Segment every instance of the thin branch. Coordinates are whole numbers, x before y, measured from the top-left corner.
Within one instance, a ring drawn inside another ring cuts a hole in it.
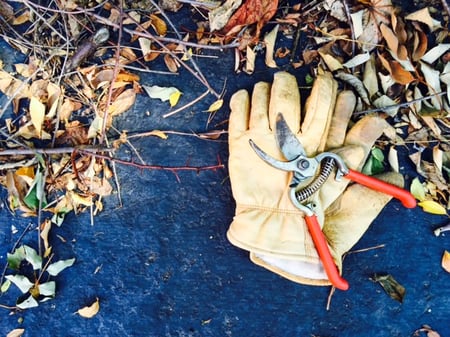
[[[119,164],[135,167],[141,170],[156,170],[167,171],[173,173],[176,177],[178,181],[180,181],[177,173],[180,171],[194,171],[198,173],[202,171],[213,171],[225,168],[225,165],[221,162],[220,157],[217,157],[218,163],[214,165],[200,166],[168,166],[158,165],[142,164],[136,163],[132,161],[128,161],[106,155],[81,150],[77,153],[81,153],[94,156],[94,157],[107,160],[112,161]]]
[[[170,19],[165,13],[165,12],[154,0],[150,0],[150,1],[154,7],[158,9],[158,10],[172,28],[177,37],[180,41],[183,41],[183,39],[180,33],[179,33],[174,25]],[[191,58],[190,56],[189,61],[197,72],[200,77],[202,78],[205,83],[209,83],[208,82],[195,61],[192,57]],[[184,52],[187,52],[186,46],[182,44]]]
[[[177,113],[184,110],[189,107],[192,106],[203,99],[204,98],[209,94],[209,90],[207,90],[199,96],[190,102],[170,112],[163,115],[163,118],[166,118],[172,116]]]
[[[442,2],[442,4],[448,15],[450,16],[450,8],[448,2],[447,4],[447,0],[441,0]]]
[[[123,22],[122,18],[124,13],[123,10],[123,2],[119,0],[119,26],[117,42],[115,56],[115,63],[113,73],[108,92],[108,95],[103,115],[102,131],[99,140],[99,144],[103,144],[105,137],[108,118],[108,110],[110,106],[112,101],[113,89],[113,84],[116,80],[119,72],[120,56],[121,45],[123,30]]]
[[[82,151],[87,153],[106,152],[112,152],[115,150],[102,147],[88,146],[82,147],[73,147],[51,148],[47,149],[43,148],[38,148],[16,149],[12,149],[0,150],[0,156],[7,156],[26,155],[30,155],[43,154],[47,155],[60,154],[66,154],[76,152],[80,152]]]

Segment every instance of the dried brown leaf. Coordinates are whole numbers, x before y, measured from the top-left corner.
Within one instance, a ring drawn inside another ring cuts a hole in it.
[[[430,14],[429,9],[430,8],[426,7],[422,9],[421,9],[406,16],[405,19],[408,20],[416,21],[424,23],[433,31],[441,27],[440,22],[432,18]]]
[[[374,275],[373,280],[381,285],[387,294],[393,299],[398,301],[402,303],[406,292],[405,288],[395,280],[392,276],[392,275],[387,274],[389,275]]]
[[[412,59],[413,61],[417,61],[421,59],[426,52],[427,50],[428,44],[428,40],[427,36],[423,31],[419,30],[416,29],[413,34],[414,34],[413,46]]]
[[[20,16],[16,17],[12,20],[12,24],[15,25],[20,25],[30,20],[31,15],[30,11],[24,11]]]
[[[418,329],[415,331],[413,336],[419,336],[420,331],[421,332],[425,332],[427,333],[427,337],[440,337],[440,334],[433,330],[432,329],[431,327],[427,325],[423,325],[422,328]]]
[[[370,105],[370,102],[367,91],[362,81],[357,77],[351,74],[346,73],[342,71],[339,71],[339,72],[335,74],[335,77],[345,82],[353,87],[356,91],[365,104]]]
[[[414,77],[409,71],[405,70],[399,62],[392,60],[390,62],[389,60],[390,73],[395,82],[400,83],[398,84],[406,85],[414,81],[415,79]]]
[[[397,55],[399,44],[398,38],[391,28],[386,25],[387,24],[382,23],[380,26],[380,30],[386,42],[389,49],[396,55]]]
[[[276,68],[278,66],[277,65],[273,58],[274,56],[275,43],[278,31],[279,25],[276,25],[271,31],[264,36],[264,41],[266,48],[265,59],[265,63],[268,67],[272,68]]]
[[[13,7],[6,2],[7,1],[0,0],[0,15],[6,19],[8,21],[14,19],[14,11]]]
[[[445,249],[443,256],[442,255],[441,265],[443,269],[449,273],[450,273],[450,252],[449,252],[446,250]]]
[[[167,26],[165,22],[161,18],[154,14],[150,14],[151,22],[152,25],[156,32],[161,36],[165,36],[167,32]]]
[[[6,336],[7,337],[21,337],[25,331],[25,329],[18,328],[20,329],[15,329],[9,332]]]
[[[123,91],[112,103],[108,108],[108,114],[111,116],[116,116],[128,110],[134,103],[136,98],[136,94],[135,90],[131,89],[126,89],[128,90]]]
[[[359,16],[352,15],[352,20],[360,20],[359,27],[360,35],[358,36],[358,40],[362,45],[362,49],[365,51],[372,51],[381,40],[382,35],[380,31],[379,26],[383,23],[387,25],[389,24],[390,18],[393,12],[393,8],[391,0],[371,0],[367,2],[367,8],[361,11]]]
[[[50,247],[48,239],[48,237],[51,227],[52,224],[50,220],[48,219],[46,219],[41,225],[40,237],[41,237],[44,244],[45,251],[48,251]]]
[[[178,63],[171,55],[167,54],[165,55],[164,56],[164,61],[167,67],[170,72],[175,73],[178,71],[179,64]]]
[[[45,106],[37,97],[33,96],[30,100],[30,104],[29,109],[30,111],[31,121],[33,125],[36,130],[38,136],[40,136],[41,135],[42,127],[44,121],[45,113]]]

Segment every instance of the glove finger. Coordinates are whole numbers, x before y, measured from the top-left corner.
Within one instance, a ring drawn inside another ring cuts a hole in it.
[[[308,155],[314,155],[319,152],[323,152],[325,148],[328,131],[331,121],[336,99],[337,83],[329,72],[318,75],[314,82],[311,93],[306,102],[305,115],[301,128],[301,141]]]
[[[330,126],[326,143],[326,149],[332,149],[341,147],[344,143],[345,138],[347,131],[349,121],[354,110],[356,105],[356,97],[354,93],[350,90],[346,90],[339,93],[337,97],[333,115]]]
[[[286,72],[278,72],[274,75],[274,79],[271,91],[269,110],[269,121],[271,130],[275,130],[276,118],[279,113],[282,113],[287,123],[293,132],[298,133],[300,126],[300,95],[296,79],[294,76]]]
[[[229,119],[229,136],[231,140],[238,137],[244,132],[248,129],[249,107],[250,104],[249,99],[249,93],[245,90],[239,90],[231,97],[230,102],[230,107],[231,111]]]
[[[325,222],[323,230],[329,244],[331,253],[339,269],[342,270],[342,256],[352,248],[359,240],[368,228],[372,222],[391,199],[391,196],[368,188],[358,184],[354,184],[347,188],[340,198],[335,201],[327,210],[325,216]],[[377,178],[401,187],[403,186],[403,178],[401,174],[393,172],[389,172],[377,176]]]
[[[269,122],[268,115],[269,101],[270,87],[269,83],[263,82],[258,82],[254,87],[252,98],[249,126],[250,129],[255,130],[269,130]]]
[[[395,129],[390,125],[382,118],[377,116],[365,116],[354,125],[347,134],[344,144],[347,145],[357,145],[363,148],[365,155],[363,159],[358,168],[354,168],[359,170],[365,162],[370,151],[375,142],[383,133],[388,135],[389,138],[395,137]]]

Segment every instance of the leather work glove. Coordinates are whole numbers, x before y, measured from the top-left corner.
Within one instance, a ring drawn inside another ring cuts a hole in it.
[[[272,86],[262,81],[254,86],[251,102],[247,90],[240,90],[233,95],[230,102],[231,113],[229,123],[229,169],[233,196],[236,202],[236,212],[227,234],[229,241],[234,245],[250,252],[250,258],[255,263],[295,282],[314,285],[330,285],[304,220],[303,214],[291,201],[289,195],[292,173],[276,169],[258,157],[249,144],[250,138],[269,155],[279,160],[285,160],[277,144],[275,136],[275,121],[278,113],[282,113],[291,130],[296,133],[308,156],[313,156],[325,150],[331,150],[341,156],[350,169],[360,170],[364,163],[374,143],[383,133],[392,129],[383,118],[373,116],[362,118],[347,134],[347,126],[354,107],[355,96],[349,91],[337,95],[337,84],[329,73],[318,74],[306,104],[303,121],[301,121],[300,96],[295,77],[285,72],[277,72]],[[333,173],[320,190],[311,197],[315,212],[328,242],[331,253],[338,268],[342,272],[342,257],[360,238],[391,197],[356,184],[347,187],[349,180],[336,181]],[[397,185],[402,184],[402,175],[393,174],[389,182]]]

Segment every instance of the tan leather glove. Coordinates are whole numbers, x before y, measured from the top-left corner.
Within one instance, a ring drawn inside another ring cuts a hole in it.
[[[329,283],[303,219],[303,213],[294,206],[289,197],[289,192],[292,174],[273,168],[258,157],[249,144],[249,138],[271,156],[277,159],[284,160],[275,140],[274,127],[277,114],[281,112],[291,129],[298,132],[298,137],[309,156],[324,151],[327,146],[340,147],[336,151],[351,169],[360,169],[374,142],[389,125],[382,118],[366,117],[354,126],[349,134],[344,136],[352,110],[333,114],[337,86],[330,73],[318,75],[307,103],[303,124],[300,120],[300,96],[295,78],[287,73],[281,72],[274,75],[273,86],[262,82],[255,84],[251,102],[247,91],[241,90],[234,94],[230,102],[231,110],[229,132],[229,168],[233,194],[236,201],[236,214],[227,234],[231,243],[250,252],[252,261],[291,280],[302,283],[325,285]],[[375,198],[371,193],[369,200],[372,204],[366,212],[353,211],[348,200],[362,195],[359,187],[349,189],[351,194],[345,193],[339,198],[349,182],[344,179],[338,183],[332,176],[314,196],[315,211],[321,224],[325,224],[324,232],[328,237],[331,252],[339,268],[342,264],[342,255],[356,243],[372,221],[391,198],[375,191]],[[346,227],[347,220],[359,219]]]

